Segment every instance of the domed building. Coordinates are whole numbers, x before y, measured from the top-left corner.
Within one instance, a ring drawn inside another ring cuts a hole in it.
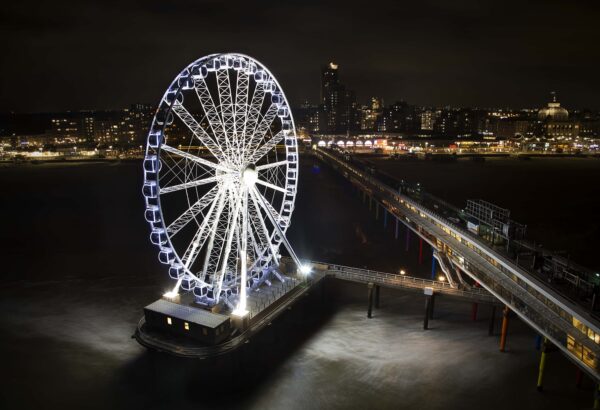
[[[547,107],[543,108],[538,111],[538,117],[541,127],[543,136],[550,139],[571,139],[577,137],[579,134],[580,125],[578,121],[570,120],[569,117],[569,113],[565,108],[561,107],[556,97],[556,93],[552,91],[552,101],[547,104]]]
[[[567,121],[569,115],[568,111],[564,108],[560,106],[560,104],[557,100],[555,92],[552,92],[552,101],[547,104],[547,107],[543,108],[538,111],[538,119],[544,121],[546,120],[551,121]]]

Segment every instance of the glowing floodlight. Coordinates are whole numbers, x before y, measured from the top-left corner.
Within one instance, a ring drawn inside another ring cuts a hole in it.
[[[164,298],[169,299],[171,300],[176,298],[179,294],[177,292],[173,291],[167,291],[163,296]]]
[[[304,264],[306,265],[301,265],[299,269],[300,273],[305,276],[310,274],[312,269],[313,268],[309,265],[308,265]]]

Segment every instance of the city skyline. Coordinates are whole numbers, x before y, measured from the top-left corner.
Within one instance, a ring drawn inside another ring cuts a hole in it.
[[[419,105],[486,107],[538,107],[544,104],[550,91],[556,90],[571,109],[598,108],[599,85],[592,81],[599,58],[593,51],[599,28],[593,22],[597,5],[592,3],[546,2],[513,3],[487,2],[483,4],[467,1],[439,4],[432,2],[388,6],[367,7],[362,3],[326,4],[311,2],[286,4],[268,3],[261,6],[230,3],[224,5],[213,3],[198,5],[179,2],[168,5],[153,3],[143,4],[120,2],[118,8],[62,0],[49,6],[22,2],[7,6],[3,18],[3,30],[9,41],[1,65],[3,74],[0,86],[8,97],[0,105],[0,111],[39,112],[125,107],[134,102],[155,103],[161,96],[155,92],[170,82],[170,73],[179,69],[180,63],[199,53],[237,51],[258,56],[288,86],[287,94],[294,106],[306,100],[317,101],[320,86],[314,81],[321,64],[334,61],[343,68],[342,80],[356,91],[358,102],[378,95],[388,102],[400,99]],[[36,66],[38,75],[30,75],[29,68]]]

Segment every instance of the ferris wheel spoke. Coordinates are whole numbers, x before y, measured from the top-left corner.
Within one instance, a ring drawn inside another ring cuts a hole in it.
[[[159,192],[161,195],[182,190],[217,182],[223,179],[223,176],[216,176],[212,177],[196,180],[162,188],[160,188]]]
[[[260,221],[261,217],[260,214],[260,210],[256,207],[258,206],[250,194],[248,203],[249,223],[250,228],[249,231],[255,245],[255,251],[258,256],[262,257],[264,251],[268,249],[268,232],[266,232],[262,229]],[[257,232],[255,237],[254,232]],[[255,239],[258,238],[258,241]]]
[[[272,149],[276,148],[277,144],[282,141],[285,135],[284,131],[280,131],[266,142],[255,150],[248,158],[248,162],[256,162],[269,153]]]
[[[207,230],[208,225],[213,226],[214,222],[218,221],[223,210],[223,205],[226,194],[222,189],[219,193],[219,199],[213,202],[210,209],[193,239],[188,246],[182,260],[188,272],[191,272],[191,267],[200,253],[210,234],[213,235],[214,229]],[[200,279],[204,281],[204,275]]]
[[[302,266],[300,261],[295,252],[291,246],[279,224],[282,218],[276,218],[275,215],[277,214],[275,210],[270,211],[268,201],[257,191],[255,187],[252,187],[251,190],[258,199],[259,204],[262,206],[274,227],[289,253],[292,258],[298,267]]]
[[[249,192],[251,200],[254,205],[255,213],[252,214],[254,219],[259,226],[258,228],[254,227],[262,240],[263,244],[267,246],[275,260],[278,264],[277,251],[273,243],[271,235],[260,213],[260,207],[257,200],[256,195],[256,189],[250,189]]]
[[[214,266],[218,266],[219,259],[221,250],[219,246],[215,247],[215,239],[218,243],[223,240],[221,233],[218,228],[223,209],[222,207],[218,217],[219,218],[215,218],[212,224],[210,231],[210,235],[205,253],[204,260],[200,277],[204,280],[210,268]]]
[[[248,237],[250,244],[250,248],[252,249],[254,256],[252,259],[254,261],[252,267],[256,262],[256,260],[262,257],[262,254],[252,228],[253,228],[253,224],[250,218],[250,215],[248,215]],[[250,212],[250,208],[249,211],[247,212]]]
[[[287,160],[283,160],[277,162],[261,165],[256,166],[256,170],[259,171],[261,171],[277,167],[289,164]]]
[[[234,108],[231,87],[228,70],[219,70],[217,73],[217,85],[219,97],[219,101],[223,127],[225,135],[225,143],[227,146],[230,153],[233,153],[231,141],[232,143],[235,136]]]
[[[216,200],[219,190],[219,185],[212,188],[176,219],[170,223],[166,230],[171,236],[174,236],[207,207]]]
[[[241,198],[239,198],[239,195],[236,195],[236,201],[235,208],[231,216],[231,221],[229,225],[229,230],[227,233],[227,238],[225,246],[221,260],[221,267],[215,280],[217,284],[215,292],[215,296],[217,301],[219,300],[222,287],[223,279],[227,268],[227,264],[231,250],[233,237],[236,230],[238,216],[240,212],[240,208],[242,204]]]
[[[225,127],[222,121],[210,91],[206,83],[205,79],[201,78],[195,81],[195,87],[196,93],[205,113],[213,134],[218,144],[219,143],[225,145],[227,144],[227,134],[225,130]],[[226,150],[224,151],[225,155],[225,158],[229,160],[231,153]]]
[[[239,152],[243,152],[244,128],[246,122],[249,87],[249,76],[247,70],[240,70],[237,73],[236,88],[235,105],[234,116],[235,120],[234,123],[235,127],[236,145]]]
[[[256,183],[272,189],[283,193],[285,194],[286,193],[286,189],[260,179],[258,179],[257,178]]]
[[[255,87],[250,104],[247,108],[247,117],[243,133],[244,138],[243,153],[244,157],[246,157],[248,150],[252,149],[248,143],[249,138],[251,138],[260,116],[265,95],[265,82],[258,82]]]
[[[186,126],[211,154],[220,161],[224,161],[226,158],[225,154],[221,148],[196,120],[187,110],[182,104],[177,101],[176,100],[172,107],[172,111],[177,115]]]
[[[252,132],[248,146],[251,150],[255,150],[259,145],[262,141],[265,135],[270,128],[277,115],[278,107],[276,104],[271,104],[266,112],[256,127]]]
[[[261,207],[267,212],[270,220],[275,220],[279,224],[282,222],[287,223],[290,218],[281,216],[278,211],[274,209],[270,202],[254,187],[253,190]]]
[[[231,172],[231,169],[216,163],[210,161],[192,154],[170,146],[163,143],[160,148],[160,149],[176,155],[202,165],[225,172]]]
[[[248,273],[256,270],[262,266],[269,263],[271,260],[275,260],[272,255],[269,247],[267,246],[262,250],[260,250],[256,247],[254,247],[255,256],[252,260],[252,263],[248,269]]]

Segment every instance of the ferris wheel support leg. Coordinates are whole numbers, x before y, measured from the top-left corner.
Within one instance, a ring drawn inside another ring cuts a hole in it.
[[[179,278],[176,284],[171,292],[173,294],[178,294],[178,292],[182,282],[182,278]]]
[[[264,233],[268,241],[269,249],[272,255],[273,260],[278,267],[279,265],[279,259],[277,253],[277,251],[274,246],[268,230],[262,217],[259,217],[260,226]],[[264,206],[261,204],[259,204],[258,200],[254,194],[254,191],[250,190],[249,193],[254,204],[254,205],[258,213],[258,208]]]
[[[237,222],[241,207],[241,199],[237,197],[237,202],[235,206],[231,220],[229,231],[227,237],[223,255],[221,262],[220,272],[218,277],[217,284],[215,291],[215,299],[218,304],[222,287],[223,279],[225,275],[227,268],[227,264],[229,256],[231,250],[233,237],[237,228]]]
[[[241,268],[240,289],[238,305],[234,313],[240,316],[244,316],[247,312],[247,249],[248,215],[248,189],[245,188],[242,197],[242,237],[240,253]]]
[[[302,274],[307,274],[309,269],[302,264],[286,237],[281,228],[265,204],[264,199],[256,189],[252,187],[252,194],[258,198],[258,202],[265,211],[267,215],[281,239],[285,247]]]

